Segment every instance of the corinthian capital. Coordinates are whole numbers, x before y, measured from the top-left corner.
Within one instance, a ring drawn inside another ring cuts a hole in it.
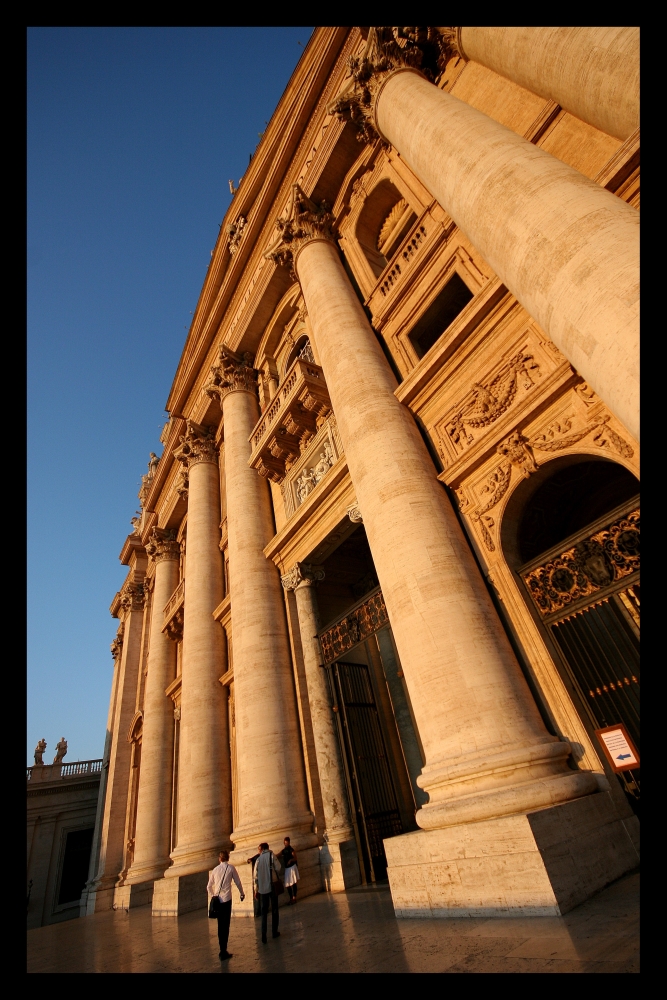
[[[221,401],[227,393],[234,391],[246,391],[256,395],[259,373],[253,366],[253,355],[248,352],[237,354],[223,344],[220,348],[218,364],[213,366],[210,370],[210,378],[203,391],[211,398],[218,397]]]
[[[156,562],[160,562],[164,560],[177,560],[180,556],[180,545],[176,539],[176,531],[153,528],[152,534],[146,546],[146,551]]]
[[[325,575],[323,567],[315,564],[297,562],[291,571],[281,577],[281,583],[286,590],[294,590],[301,586],[312,586],[318,581],[323,580]]]
[[[186,420],[186,434],[179,437],[180,444],[173,453],[174,457],[188,469],[193,465],[199,462],[208,462],[217,465],[217,453],[215,447],[215,428],[198,425],[194,421]]]
[[[335,236],[333,230],[334,218],[327,203],[323,201],[319,206],[304,194],[298,184],[293,184],[291,199],[286,216],[276,221],[277,237],[264,256],[280,264],[286,264],[293,270],[293,265],[299,250],[309,242],[325,239],[335,244]]]
[[[337,115],[340,119],[354,122],[358,130],[357,138],[366,143],[382,138],[377,127],[374,110],[375,102],[382,84],[389,74],[397,70],[409,68],[417,71],[433,82],[437,81],[444,69],[446,63],[452,55],[461,54],[458,42],[459,28],[413,27],[370,27],[365,48],[360,56],[350,58],[348,62],[349,80],[343,90],[328,108],[329,113]]]
[[[121,590],[120,607],[125,612],[141,610],[144,606],[145,600],[145,592],[143,584],[128,584]]]

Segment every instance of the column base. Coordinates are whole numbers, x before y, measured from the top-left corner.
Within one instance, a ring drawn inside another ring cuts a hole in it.
[[[342,892],[361,884],[361,879],[356,841],[352,839],[344,842],[334,844],[326,843],[320,847],[320,863],[324,890],[328,892]]]
[[[154,880],[144,882],[128,884],[126,883],[120,886],[116,886],[114,891],[113,908],[117,910],[127,910],[139,906],[147,905],[152,902],[153,894]]]
[[[153,884],[152,907],[152,916],[176,916],[199,909],[206,908],[208,904],[207,889],[209,870],[186,875],[157,879]]]
[[[432,917],[550,916],[564,914],[639,864],[638,841],[639,824],[636,817],[619,818],[609,793],[602,792],[530,813],[429,831],[423,830],[384,840],[389,879],[396,916],[409,918]]]
[[[84,889],[81,900],[80,909],[80,916],[92,915],[103,910],[112,910],[114,903],[115,881],[109,882],[104,881],[97,885],[93,884],[90,888]]]

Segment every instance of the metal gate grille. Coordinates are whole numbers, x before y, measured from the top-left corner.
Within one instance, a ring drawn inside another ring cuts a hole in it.
[[[362,664],[338,662],[333,667],[333,677],[342,714],[343,738],[352,783],[359,826],[363,832],[373,877],[376,881],[385,878],[387,863],[382,839],[403,833],[397,801],[368,667]]]

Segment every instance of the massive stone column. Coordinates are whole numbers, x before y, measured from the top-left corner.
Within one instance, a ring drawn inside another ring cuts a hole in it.
[[[180,546],[172,532],[155,528],[146,550],[156,563],[153,596],[153,610],[150,624],[149,647],[143,709],[143,725],[141,767],[137,806],[134,858],[125,880],[127,887],[135,887],[127,902],[134,906],[149,901],[155,879],[161,878],[170,864],[170,839],[171,817],[173,733],[173,701],[165,695],[165,690],[176,676],[176,645],[162,631],[163,610],[178,584]]]
[[[213,430],[188,421],[186,433],[174,455],[187,467],[189,484],[187,534],[187,561],[184,612],[180,739],[178,775],[178,842],[171,855],[173,864],[154,885],[153,914],[182,912],[205,905],[205,887],[208,871],[217,864],[219,849],[230,847],[231,803],[229,745],[226,691],[218,681],[226,668],[222,631],[212,614],[224,596],[220,547],[220,488]],[[165,760],[165,767],[170,770],[170,762]]]
[[[627,139],[639,126],[639,27],[463,27],[459,31],[459,49],[465,57],[480,63],[538,95],[551,100],[584,121],[621,140]]]
[[[289,835],[297,851],[314,847],[317,839],[312,831],[313,815],[309,809],[283,596],[278,570],[262,551],[275,533],[268,484],[248,464],[251,451],[249,437],[259,417],[256,374],[249,355],[240,358],[223,348],[207,392],[221,397],[223,406],[231,606],[232,612],[238,806],[232,836],[236,849],[235,859],[242,863],[261,841],[268,841],[274,849],[282,849],[283,836]],[[240,865],[241,878],[249,876],[248,866]],[[252,909],[251,893],[246,897],[246,909]]]
[[[131,761],[131,745],[126,738],[135,712],[144,610],[144,589],[142,583],[126,583],[121,592],[119,613],[121,618],[122,632],[112,645],[112,651],[119,660],[115,704],[109,716],[112,727],[108,757],[105,747],[105,768],[107,772],[103,807],[100,819],[99,852],[95,876],[87,887],[86,914],[92,914],[101,909],[111,909],[114,902],[114,889],[125,860],[125,828]]]
[[[321,658],[317,636],[320,626],[316,590],[317,581],[325,577],[321,567],[305,563],[296,563],[293,569],[281,579],[285,589],[294,591],[296,602],[314,743],[323,807],[325,826],[323,833],[324,848],[321,857],[325,878],[325,887],[330,891],[339,891],[359,884],[360,878],[356,844],[350,816],[338,738],[334,728],[330,694]]]
[[[410,412],[395,398],[396,381],[342,266],[331,232],[332,216],[305,197],[295,185],[287,218],[279,221],[280,240],[266,254],[277,262],[292,262],[301,285],[359,505],[401,660],[427,762],[417,783],[429,793],[429,802],[416,813],[421,830],[441,833],[442,829],[527,813],[587,796],[598,788],[594,775],[568,769],[569,745],[547,732],[510,646],[454,512],[436,478],[433,465]],[[482,857],[494,832],[479,847]],[[456,852],[461,846],[449,844],[443,850]],[[544,912],[555,912],[551,901]],[[554,900],[550,885],[546,899]]]
[[[363,122],[367,132],[378,134],[394,146],[524,307],[635,437],[639,438],[638,337],[638,211],[559,160],[467,104],[434,86],[423,73],[405,64],[422,58],[419,46],[400,47],[387,33],[390,29],[372,30],[367,55],[353,77],[353,88],[334,102],[332,109]]]

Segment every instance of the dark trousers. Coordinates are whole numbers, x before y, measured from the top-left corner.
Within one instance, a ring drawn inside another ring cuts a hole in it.
[[[297,893],[297,887],[298,883],[294,883],[293,885],[287,887],[288,894],[290,899],[296,899]]]
[[[278,898],[274,890],[269,893],[260,893],[261,913],[262,925],[261,923],[262,938],[265,939],[267,935],[267,926],[269,905],[271,906],[272,922],[272,933],[275,937],[278,931],[279,921]]]
[[[229,934],[232,905],[232,899],[228,901],[219,903],[217,922],[218,924],[218,931],[219,949],[221,953],[226,953]]]

